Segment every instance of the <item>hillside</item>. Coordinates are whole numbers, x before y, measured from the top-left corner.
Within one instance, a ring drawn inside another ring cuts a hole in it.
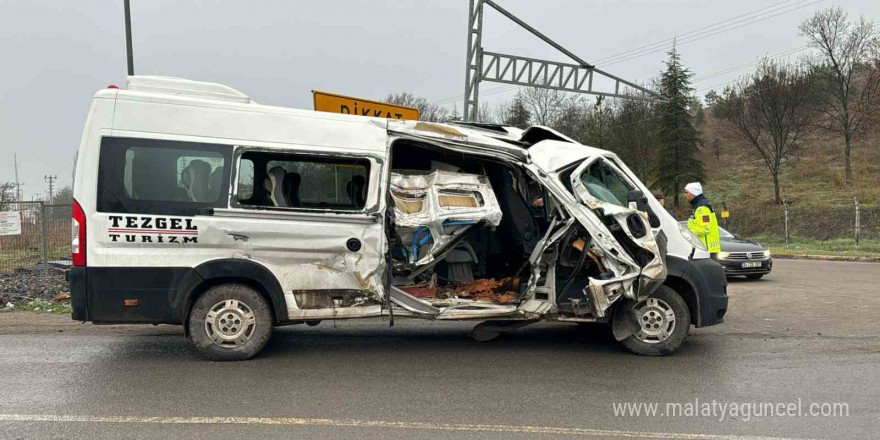
[[[800,158],[785,165],[780,177],[781,193],[790,206],[791,235],[824,239],[853,236],[854,222],[853,196],[858,198],[862,212],[862,238],[880,238],[880,129],[875,128],[855,139],[852,153],[854,170],[854,182],[846,185],[844,178],[843,137],[824,132],[816,132],[809,141]],[[751,235],[783,235],[784,227],[783,209],[774,203],[772,177],[764,163],[744,145],[724,136],[718,126],[718,121],[711,116],[711,110],[706,110],[706,124],[701,127],[706,145],[701,153],[706,167],[706,192],[719,211],[725,203],[730,213],[729,226],[740,233]],[[720,154],[717,158],[712,147],[714,139],[721,139]]]

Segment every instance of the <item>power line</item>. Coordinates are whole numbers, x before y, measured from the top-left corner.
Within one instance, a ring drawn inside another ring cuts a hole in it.
[[[759,60],[749,63],[733,67],[717,72],[705,75],[701,77],[696,78],[691,82],[699,82],[739,70],[748,67],[756,65],[762,61],[760,58]],[[769,59],[773,59],[794,54],[809,49],[809,45],[805,45],[792,49],[767,57]]]
[[[776,7],[790,2],[792,0],[787,0],[728,19],[691,31],[679,34],[675,36],[636,48],[628,50],[597,60],[597,64],[609,61],[614,61],[619,58],[624,58],[641,51],[655,49],[661,46],[670,46],[678,39],[685,39],[691,36],[700,35],[722,28],[730,26],[760,17],[786,8],[792,6],[809,1],[810,0],[801,0],[774,10]],[[754,15],[758,12],[767,10],[768,9],[773,9],[762,14]],[[734,22],[734,21],[744,17],[748,17],[746,19]]]
[[[610,129],[648,121],[679,113],[689,112],[689,109],[683,109],[672,112],[666,112],[659,115],[634,121],[612,125],[608,127]],[[699,93],[703,91],[712,89],[721,86],[730,84],[738,81],[741,79],[739,78],[723,84],[696,90],[695,93]],[[780,84],[760,89],[752,90],[752,92],[761,92],[773,89],[784,85],[786,84]],[[822,72],[818,72],[805,76],[808,78],[822,74]]]
[[[758,22],[762,21],[797,10],[823,2],[824,0],[817,0],[812,2],[768,16],[744,23],[734,27],[720,30],[694,38],[686,39],[676,42],[675,45],[678,46],[697,41],[722,33],[737,29]],[[617,60],[610,63],[603,64],[603,67],[629,61],[647,55],[664,51],[672,47],[670,44],[669,46],[650,51],[646,51],[629,57]]]
[[[678,45],[686,44],[739,28],[819,3],[825,0],[818,0],[805,4],[808,0],[800,0],[777,9],[776,7],[792,1],[787,0],[762,8],[695,30],[687,32],[671,39],[667,39],[626,51],[604,58],[598,61],[615,60],[602,66],[620,63],[665,50],[671,47],[670,40]],[[482,91],[482,96],[500,93],[518,88],[517,85],[506,85]],[[445,104],[462,99],[463,95],[457,95],[453,97],[443,98],[430,102],[430,104]],[[692,38],[686,38],[676,43],[676,39],[692,34]],[[740,18],[749,16],[746,20],[734,21]],[[759,11],[767,11],[756,15]],[[789,8],[797,5],[801,6]]]
[[[763,58],[756,61],[735,66],[701,76],[694,79],[691,83],[695,83],[703,81],[752,66],[756,65],[763,60]],[[770,56],[766,57],[766,59],[774,59],[792,55],[803,51],[809,49],[809,45],[805,45],[774,54]],[[504,86],[490,89],[482,93],[483,95],[487,95],[500,93],[506,90],[511,90],[516,88],[519,86]],[[714,88],[728,84],[737,80],[735,80],[709,88]]]

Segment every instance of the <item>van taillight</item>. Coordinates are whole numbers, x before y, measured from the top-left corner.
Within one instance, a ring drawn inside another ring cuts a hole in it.
[[[86,266],[86,216],[80,204],[74,199],[72,213],[72,260],[73,266],[82,267]]]

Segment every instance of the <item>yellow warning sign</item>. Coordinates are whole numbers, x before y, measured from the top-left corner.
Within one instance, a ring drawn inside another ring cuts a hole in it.
[[[729,211],[725,210],[724,209],[721,213],[721,217],[724,218],[729,218],[730,214]]]
[[[419,111],[415,108],[385,103],[313,90],[314,108],[317,111],[394,119],[419,120]]]

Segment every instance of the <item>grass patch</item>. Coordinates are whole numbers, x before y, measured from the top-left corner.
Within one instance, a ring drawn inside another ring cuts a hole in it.
[[[768,247],[774,255],[789,255],[793,256],[810,255],[823,255],[836,256],[880,258],[880,239],[863,239],[857,249],[853,239],[842,239],[820,240],[804,237],[792,237],[787,246],[783,237],[771,236],[758,236],[753,239]]]
[[[34,301],[30,301],[24,304],[15,305],[14,307],[3,307],[0,311],[6,312],[15,311],[31,311],[51,313],[62,314],[72,314],[72,309],[69,304],[61,304],[40,300],[36,300]]]

